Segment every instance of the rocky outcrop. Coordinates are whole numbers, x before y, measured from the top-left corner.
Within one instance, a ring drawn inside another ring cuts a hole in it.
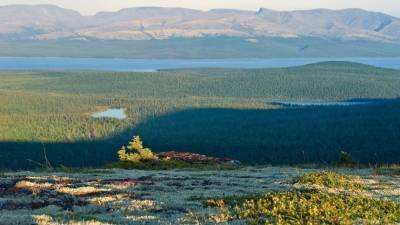
[[[177,161],[181,161],[193,164],[231,164],[236,165],[241,163],[239,161],[228,158],[220,158],[212,157],[204,155],[186,152],[167,151],[169,152],[163,152],[158,154],[159,159],[168,159]]]

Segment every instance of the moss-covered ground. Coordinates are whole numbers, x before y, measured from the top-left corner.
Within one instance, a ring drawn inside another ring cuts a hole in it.
[[[249,223],[266,224],[382,224],[398,223],[400,202],[400,179],[395,176],[376,175],[373,170],[353,170],[342,169],[332,172],[286,167],[244,167],[234,170],[206,170],[190,171],[182,169],[162,171],[124,170],[119,169],[82,171],[46,172],[4,172],[0,179],[0,224],[156,224],[214,224],[218,222],[225,224],[245,224]]]

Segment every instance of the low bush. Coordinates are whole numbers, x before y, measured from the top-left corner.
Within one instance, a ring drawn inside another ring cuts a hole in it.
[[[400,203],[395,201],[373,199],[364,197],[325,193],[319,192],[306,192],[291,191],[282,193],[269,192],[255,197],[245,198],[240,197],[238,198],[232,197],[221,199],[211,199],[207,201],[208,206],[212,207],[216,207],[220,209],[220,213],[211,217],[214,221],[218,222],[237,219],[246,221],[250,224],[300,224],[333,224],[341,225],[364,224],[394,224],[400,222]]]
[[[311,185],[316,185],[329,188],[335,188],[349,190],[360,190],[365,189],[365,186],[361,183],[359,178],[354,176],[350,176],[339,174],[335,172],[331,171],[324,171],[322,172],[315,172],[302,175],[297,177],[293,179],[293,183]]]

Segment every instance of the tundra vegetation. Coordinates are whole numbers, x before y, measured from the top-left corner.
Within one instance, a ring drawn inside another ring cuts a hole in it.
[[[76,224],[94,225],[115,224],[322,224],[395,224],[400,222],[400,186],[399,177],[375,175],[373,170],[343,169],[332,171],[325,171],[284,167],[242,167],[235,170],[194,170],[178,169],[165,171],[143,170],[127,170],[115,169],[92,171],[88,173],[44,172],[4,172],[0,180],[1,188],[0,221],[10,225],[29,224],[47,225]]]
[[[367,194],[369,189],[376,189],[373,186],[374,181],[367,181],[359,177],[339,174],[332,171],[324,171],[305,174],[294,178],[294,185],[292,190],[279,192],[267,192],[262,194],[250,196],[231,196],[220,198],[211,198],[206,201],[207,206],[218,208],[221,211],[210,218],[217,222],[238,220],[245,221],[250,224],[358,224],[396,224],[400,222],[400,202],[395,200],[372,198]],[[398,192],[400,190],[396,189],[394,191]]]
[[[265,164],[306,164],[310,163],[327,164],[340,162],[339,154],[342,149],[349,153],[355,163],[368,164],[394,163],[400,160],[398,152],[400,145],[400,109],[399,105],[400,71],[342,62],[328,62],[292,68],[243,70],[213,69],[169,70],[147,73],[72,71],[57,72],[49,71],[19,71],[0,72],[0,165],[4,168],[34,168],[39,163],[44,164],[44,151],[54,167],[66,166],[91,167],[103,166],[117,160],[115,150],[128,142],[133,135],[140,135],[155,152],[174,150],[195,152],[212,156],[234,158],[246,163]],[[310,101],[343,101],[356,99],[373,100],[371,104],[349,106],[311,107],[293,107],[274,104],[276,100]],[[129,117],[125,120],[91,118],[92,113],[104,110],[109,107],[123,107]]]

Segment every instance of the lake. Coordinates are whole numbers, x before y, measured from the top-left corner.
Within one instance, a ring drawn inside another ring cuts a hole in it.
[[[92,116],[94,118],[107,118],[122,119],[126,119],[127,117],[127,116],[124,109],[122,108],[110,108],[105,111],[93,113]]]
[[[371,101],[277,101],[273,102],[273,103],[286,106],[303,106],[301,107],[310,106],[346,106],[363,105],[370,104],[373,102]]]
[[[111,71],[126,71],[149,72],[165,69],[198,68],[245,68],[249,69],[264,68],[277,68],[297,66],[325,61],[345,61],[361,63],[385,68],[400,69],[400,57],[396,58],[287,58],[265,59],[192,59],[188,60],[184,59],[168,59],[164,60],[156,59],[115,59],[93,58],[68,58],[46,57],[0,57],[0,70],[88,70]]]

